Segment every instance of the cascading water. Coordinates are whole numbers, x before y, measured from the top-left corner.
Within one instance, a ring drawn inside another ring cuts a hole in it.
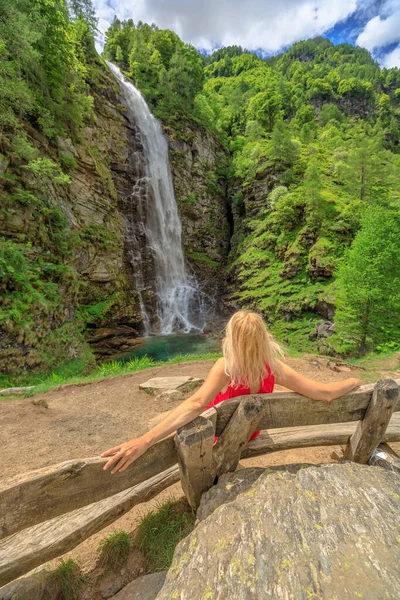
[[[186,272],[181,240],[181,225],[177,209],[174,193],[168,153],[168,144],[163,134],[160,124],[150,111],[140,92],[124,77],[119,68],[108,62],[110,68],[118,80],[127,107],[134,117],[140,132],[145,156],[145,166],[146,176],[137,182],[132,193],[132,199],[136,200],[144,234],[153,259],[155,274],[155,289],[157,296],[156,308],[160,334],[166,335],[176,331],[202,331],[205,325],[203,316],[202,297],[195,280]],[[143,298],[144,282],[142,262],[139,242],[134,240],[129,253],[135,279],[135,284],[139,299],[143,322],[147,334],[151,333],[150,319]]]

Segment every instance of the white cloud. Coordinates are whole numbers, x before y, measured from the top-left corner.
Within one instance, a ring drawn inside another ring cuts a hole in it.
[[[361,46],[366,48],[371,51],[377,48],[386,46],[400,41],[400,5],[391,15],[384,18],[380,16],[376,16],[369,21],[362,32],[358,36],[356,43]]]
[[[262,0],[135,0],[94,0],[100,20],[100,27],[105,27],[106,22],[111,23],[115,14],[121,19],[133,18],[135,22],[141,20],[149,23],[154,22],[161,28],[173,29],[183,40],[208,51],[218,47],[236,44],[251,50],[263,49],[267,53],[275,53],[299,40],[321,35],[354,13],[357,7],[357,0]],[[361,3],[369,5],[373,0],[358,0]]]
[[[389,69],[391,68],[398,67],[400,68],[400,43],[393,51],[385,55],[381,61],[381,65]]]

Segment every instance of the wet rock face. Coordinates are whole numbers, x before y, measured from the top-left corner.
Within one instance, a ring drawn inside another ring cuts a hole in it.
[[[400,477],[393,472],[348,462],[316,466],[304,465],[267,469],[253,468],[222,476],[217,485],[203,496],[197,515],[198,521],[195,530],[177,546],[172,564],[157,600],[198,600],[206,598],[223,600],[308,599],[356,598],[397,600],[400,596]]]
[[[192,125],[187,125],[184,134],[184,140],[170,136],[170,157],[176,201],[182,225],[182,241],[186,258],[190,267],[204,292],[217,305],[225,292],[225,282],[221,275],[220,265],[225,265],[229,250],[231,233],[229,221],[228,193],[223,176],[223,166],[227,158],[222,147],[213,135],[200,128],[196,128]]]
[[[133,284],[132,266],[127,258],[127,238],[128,222],[139,222],[138,217],[129,202],[133,186],[141,174],[139,156],[141,151],[137,129],[129,123],[124,107],[120,103],[119,86],[109,72],[99,72],[100,88],[95,84],[92,90],[94,101],[94,122],[84,128],[79,141],[60,137],[55,146],[35,130],[29,129],[28,134],[43,155],[56,161],[62,155],[75,164],[69,171],[71,183],[65,186],[47,185],[45,196],[52,209],[58,209],[66,219],[66,230],[73,233],[75,241],[71,254],[66,261],[75,273],[79,286],[79,296],[70,294],[64,285],[57,290],[64,304],[51,314],[39,313],[28,335],[26,331],[0,332],[0,369],[10,373],[28,369],[43,369],[57,344],[57,328],[70,324],[70,342],[64,338],[63,358],[77,358],[83,351],[84,341],[80,333],[76,341],[76,308],[80,305],[94,306],[100,302],[113,304],[113,311],[107,315],[95,315],[90,320],[92,327],[106,325],[117,333],[121,324],[128,327],[140,334],[142,327],[137,299]],[[33,251],[42,256],[54,252],[47,234],[49,226],[42,214],[29,205],[12,204],[9,197],[5,209],[0,217],[0,232],[16,242],[33,242]],[[96,354],[100,355],[101,344],[96,339]],[[7,169],[7,160],[1,164]]]
[[[135,336],[142,336],[144,331],[137,288],[138,256],[143,277],[140,283],[141,295],[151,321],[156,313],[155,272],[151,251],[148,247],[144,227],[146,216],[140,209],[140,199],[149,194],[141,135],[138,128],[123,105],[119,85],[109,71],[98,71],[98,82],[93,84],[94,120],[82,130],[79,140],[61,137],[50,143],[42,134],[31,128],[27,134],[41,154],[59,162],[61,155],[73,165],[69,170],[71,185],[48,185],[45,192],[46,202],[66,218],[66,235],[73,234],[73,249],[67,259],[62,258],[74,272],[79,292],[71,292],[64,286],[57,289],[63,304],[49,313],[39,312],[28,334],[16,327],[11,331],[0,331],[0,370],[11,373],[34,369],[43,369],[59,344],[58,329],[68,324],[70,328],[58,362],[66,357],[76,358],[84,352],[84,340],[77,307],[87,306],[90,310],[85,337],[92,347],[97,358],[113,356],[133,348]],[[227,255],[230,235],[227,219],[227,205],[225,185],[217,171],[225,154],[214,136],[192,125],[185,134],[185,141],[171,141],[170,148],[176,197],[183,230],[183,243],[190,270],[194,273],[202,289],[215,304],[224,292],[224,281],[220,269]],[[5,201],[0,217],[0,234],[18,243],[31,242],[38,257],[55,252],[48,235],[49,224],[33,205],[18,203],[9,196]],[[12,168],[9,157],[0,155],[0,173]],[[112,333],[104,335],[104,327]]]

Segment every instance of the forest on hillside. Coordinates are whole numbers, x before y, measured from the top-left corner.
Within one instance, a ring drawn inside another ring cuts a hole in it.
[[[188,126],[206,131],[223,147],[225,157],[206,181],[208,191],[227,189],[233,232],[222,269],[228,285],[224,305],[260,310],[277,336],[297,348],[345,356],[361,356],[370,351],[391,351],[400,347],[400,108],[400,70],[380,68],[365,49],[318,38],[297,43],[283,54],[265,59],[236,46],[221,49],[206,57],[173,33],[149,24],[115,20],[107,32],[103,58],[95,51],[96,19],[91,0],[0,0],[0,183],[1,187],[0,292],[0,329],[5,341],[3,350],[16,344],[37,345],[51,338],[48,362],[55,346],[74,336],[82,344],[71,358],[83,352],[86,327],[104,323],[122,284],[106,295],[78,279],[74,265],[76,252],[92,242],[105,253],[116,249],[115,235],[106,225],[74,227],[57,199],[66,195],[78,162],[59,140],[82,143],[84,131],[96,130],[99,109],[93,95],[110,96],[110,77],[104,58],[120,66],[127,77],[139,88],[171,140],[187,140]],[[109,165],[92,146],[90,159],[111,196],[115,195]],[[313,328],[323,314],[333,316],[335,324],[330,336],[315,340]],[[64,319],[66,296],[74,311],[75,321]],[[36,227],[30,230],[23,220],[28,212]],[[39,319],[47,321],[46,331],[37,333]],[[195,191],[186,197],[187,204],[196,203]]]
[[[203,56],[172,32],[152,25],[116,20],[106,34],[105,57],[121,65],[125,72],[143,93],[156,115],[179,136],[184,119],[192,119],[218,136],[229,154],[229,162],[222,166],[219,176],[228,182],[235,219],[235,229],[227,265],[232,297],[240,306],[260,309],[279,336],[300,343],[304,349],[317,304],[325,303],[336,306],[335,335],[323,341],[319,348],[327,353],[363,355],[367,351],[394,348],[400,343],[400,296],[399,291],[400,261],[399,231],[400,131],[400,70],[381,69],[366,50],[348,44],[334,45],[326,38],[317,38],[295,44],[284,54],[266,60],[235,46],[218,50],[210,56]],[[261,178],[269,181],[270,193],[254,206],[253,187]]]

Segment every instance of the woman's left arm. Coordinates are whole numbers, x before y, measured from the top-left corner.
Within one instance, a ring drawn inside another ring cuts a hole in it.
[[[276,378],[276,383],[285,387],[293,391],[313,399],[328,402],[347,393],[362,384],[362,380],[355,378],[350,378],[339,381],[327,383],[323,383],[307,378],[280,361],[281,372]]]

